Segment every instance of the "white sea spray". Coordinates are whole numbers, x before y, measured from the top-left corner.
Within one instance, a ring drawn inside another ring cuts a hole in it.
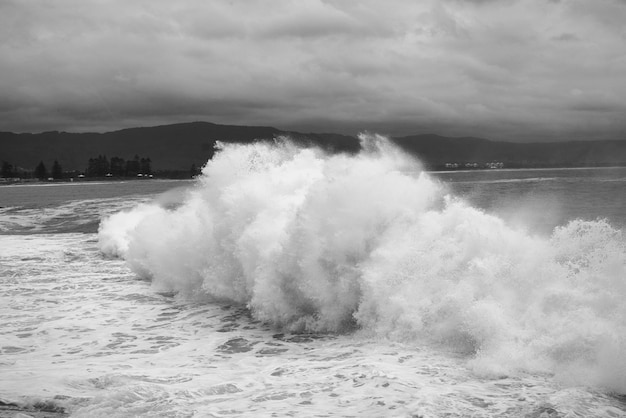
[[[247,306],[256,318],[286,329],[341,332],[358,328],[364,333],[416,344],[435,344],[464,355],[476,374],[498,376],[529,371],[551,373],[566,383],[583,383],[626,393],[626,250],[622,233],[605,221],[573,221],[554,230],[551,237],[534,236],[449,194],[446,187],[421,170],[420,164],[377,135],[361,135],[365,151],[357,155],[327,155],[315,149],[301,149],[284,140],[276,144],[225,145],[206,166],[196,186],[179,205],[144,204],[104,219],[99,230],[100,249],[106,254],[124,257],[135,272],[152,280],[156,289],[179,292],[180,298],[189,297],[231,301]]]

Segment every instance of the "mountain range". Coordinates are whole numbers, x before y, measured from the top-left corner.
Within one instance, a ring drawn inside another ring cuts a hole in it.
[[[273,127],[220,125],[206,122],[192,122],[151,127],[133,128],[104,133],[72,133],[64,132],[22,133],[0,132],[0,159],[24,170],[31,171],[41,160],[50,167],[55,159],[67,171],[84,171],[89,159],[100,155],[130,159],[137,155],[151,159],[153,171],[187,171],[192,164],[201,167],[213,155],[216,141],[242,143],[249,143],[259,140],[271,140],[280,136],[288,136],[300,144],[318,146],[330,152],[358,152],[361,146],[357,137],[330,133],[304,133],[283,131]],[[497,161],[510,168],[545,167],[626,166],[626,140],[615,140],[515,143],[471,137],[448,137],[432,134],[423,134],[401,137],[392,137],[392,141],[409,153],[416,156],[430,169],[442,169],[454,162],[464,168],[466,163],[478,163],[481,168],[485,163]]]

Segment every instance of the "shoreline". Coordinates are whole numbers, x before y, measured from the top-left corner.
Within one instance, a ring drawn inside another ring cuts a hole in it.
[[[0,187],[5,186],[45,186],[68,185],[87,185],[115,183],[121,183],[139,181],[152,181],[163,182],[186,181],[193,181],[193,178],[145,178],[147,179],[129,177],[127,178],[94,178],[74,180],[63,179],[47,181],[47,180],[24,179],[9,181],[4,179],[0,179]]]
[[[502,172],[525,171],[552,171],[575,170],[588,170],[611,169],[626,169],[626,166],[582,166],[578,167],[543,167],[521,168],[518,167],[514,168],[508,168],[490,169],[486,168],[476,169],[441,170],[424,170],[429,173],[457,173],[480,172]]]
[[[25,185],[51,185],[74,184],[98,184],[133,181],[194,181],[197,177],[154,177],[150,178],[144,177],[92,177],[61,179],[47,180],[12,178],[0,178],[0,187],[4,186]],[[609,170],[626,168],[625,164],[617,166],[586,166],[564,167],[531,167],[525,168],[521,167],[507,168],[478,168],[449,170],[443,169],[424,169],[423,171],[429,173],[440,173],[444,174],[455,173],[482,172],[504,172],[527,171],[552,171],[575,170],[594,170],[605,169]]]

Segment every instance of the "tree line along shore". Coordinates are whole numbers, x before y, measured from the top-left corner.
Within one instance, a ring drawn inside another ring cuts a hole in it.
[[[0,179],[5,182],[38,181],[60,181],[89,180],[141,178],[141,179],[158,177],[179,179],[192,178],[200,174],[200,169],[193,162],[188,170],[165,170],[153,171],[150,158],[137,155],[128,160],[115,156],[110,159],[103,155],[99,155],[89,159],[85,170],[77,170],[65,171],[58,160],[54,160],[49,171],[44,161],[40,161],[34,169],[29,170],[14,166],[9,161],[2,161],[0,172]]]
[[[103,133],[73,133],[53,131],[34,134],[24,133],[0,132],[0,160],[2,167],[0,178],[26,181],[75,179],[142,178],[153,176],[163,178],[191,178],[199,173],[199,168],[212,158],[219,142],[245,144],[261,141],[277,141],[284,137],[303,146],[315,146],[332,153],[358,153],[361,149],[360,139],[355,136],[332,133],[304,133],[284,131],[271,127],[220,125],[207,122],[193,122],[150,127],[125,129]],[[420,134],[401,137],[389,137],[389,140],[409,154],[419,159],[427,170],[453,170],[515,168],[548,168],[626,166],[626,139],[517,143],[472,137],[449,137],[433,134]]]

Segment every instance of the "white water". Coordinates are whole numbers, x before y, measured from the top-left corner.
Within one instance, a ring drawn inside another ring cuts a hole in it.
[[[419,164],[376,137],[363,138],[370,151],[357,156],[330,156],[285,145],[226,146],[192,187],[188,182],[111,182],[85,187],[58,185],[54,187],[19,186],[0,188],[0,397],[0,415],[7,414],[3,401],[29,415],[50,415],[63,409],[75,417],[186,416],[231,416],[618,417],[626,415],[624,392],[624,239],[618,226],[626,223],[619,210],[623,205],[624,170],[443,173],[449,187],[421,171]],[[467,203],[453,196],[453,189],[467,197]],[[500,218],[471,206],[471,200]],[[592,220],[601,213],[612,221]],[[502,184],[501,178],[521,180]],[[528,176],[546,181],[523,181]]]
[[[225,302],[247,307],[255,319],[282,330],[338,333],[410,349],[444,353],[476,379],[516,379],[526,376],[548,376],[553,384],[626,394],[626,248],[622,232],[603,220],[587,221],[575,220],[554,230],[551,236],[534,236],[449,195],[447,188],[422,171],[419,164],[377,136],[363,136],[366,151],[356,156],[328,156],[316,150],[303,150],[287,144],[226,145],[204,169],[198,184],[181,200],[143,204],[105,219],[99,230],[99,246],[106,255],[123,257],[134,272],[151,280],[155,291],[178,293],[177,300],[198,303]],[[382,355],[378,348],[370,356]]]

